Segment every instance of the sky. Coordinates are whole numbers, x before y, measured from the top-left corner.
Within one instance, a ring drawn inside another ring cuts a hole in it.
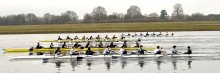
[[[98,6],[102,6],[106,9],[107,13],[107,14],[111,14],[114,12],[123,13],[125,14],[128,8],[132,5],[136,5],[139,7],[140,7],[142,14],[149,14],[153,12],[155,12],[159,14],[161,10],[165,9],[168,13],[170,16],[172,13],[174,4],[178,3],[182,4],[183,9],[185,14],[187,14],[191,15],[192,13],[199,12],[205,14],[205,15],[210,14],[220,14],[220,0],[0,0],[0,16],[4,16],[8,15],[25,13],[25,14],[29,13],[33,13],[37,15],[38,16],[42,16],[46,13],[49,13],[58,15],[68,10],[75,11],[79,17],[81,19],[82,19],[85,13],[91,13],[94,8]]]

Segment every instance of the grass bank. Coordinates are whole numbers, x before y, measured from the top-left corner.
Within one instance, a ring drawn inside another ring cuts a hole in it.
[[[0,26],[0,34],[22,34],[41,33],[76,33],[95,32],[136,32],[159,31],[220,31],[220,21],[196,21],[194,22],[154,22],[128,23],[94,23],[82,24],[84,23],[78,24],[50,24],[32,25],[20,25],[4,26]]]

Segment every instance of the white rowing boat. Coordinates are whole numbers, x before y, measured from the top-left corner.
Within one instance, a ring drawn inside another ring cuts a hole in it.
[[[127,58],[143,58],[158,57],[209,57],[220,56],[220,54],[189,54],[191,55],[187,54],[180,54],[170,55],[172,54],[168,55],[160,55],[162,54],[156,55],[151,54],[149,55],[81,55],[65,56],[48,56],[44,55],[38,56],[21,56],[11,57],[12,60],[17,59],[75,59],[79,58],[77,59],[88,58],[118,58],[122,57]]]

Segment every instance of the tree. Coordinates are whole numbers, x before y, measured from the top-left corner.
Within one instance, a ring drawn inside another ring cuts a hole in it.
[[[64,22],[69,23],[76,23],[78,19],[78,18],[77,14],[73,11],[66,11],[65,13],[61,14],[62,19],[63,17]]]
[[[35,24],[39,21],[37,21],[38,19],[36,15],[32,13],[30,13],[25,16],[26,24]]]
[[[131,7],[127,10],[127,14],[125,15],[125,19],[142,19],[143,18],[140,8],[137,6],[134,5],[130,6]]]
[[[84,16],[83,22],[87,22],[85,23],[90,22],[92,21],[92,15],[91,15],[87,13],[84,15]]]
[[[96,21],[104,20],[107,19],[107,13],[104,7],[101,6],[97,6],[99,7],[94,8],[92,14],[93,19]]]
[[[151,21],[158,21],[159,19],[159,15],[155,12],[151,13],[147,16],[150,17]]]
[[[205,20],[206,16],[201,13],[193,13],[191,16],[191,20],[196,21],[200,21]]]
[[[183,9],[181,4],[178,3],[173,6],[174,10],[173,11],[172,16],[174,19],[175,20],[182,20],[184,18],[184,14]]]
[[[162,10],[160,13],[160,17],[161,21],[166,21],[168,17],[168,15],[166,11],[167,10]]]

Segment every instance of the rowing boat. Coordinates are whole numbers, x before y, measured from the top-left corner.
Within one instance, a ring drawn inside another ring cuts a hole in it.
[[[123,41],[121,42],[126,41],[137,41],[135,40],[129,40],[125,39],[127,40],[117,39],[113,40],[115,39],[99,39],[85,40],[80,39],[78,40],[39,40],[39,42],[86,42],[90,41],[91,42],[95,42],[99,41],[100,43],[100,41],[105,42],[114,42]]]
[[[91,58],[144,58],[159,57],[209,57],[220,56],[220,54],[180,54],[170,55],[172,54],[167,55],[163,55],[159,54],[159,55],[150,54],[148,55],[81,55],[65,56],[48,56],[44,55],[38,56],[21,56],[11,57],[12,60],[21,59],[76,59]]]
[[[5,51],[3,52],[9,53],[24,52],[30,52],[29,48],[7,48],[3,50]],[[44,48],[40,49],[33,49],[32,53],[33,52],[54,52],[55,50],[56,49],[48,48]],[[91,48],[92,51],[102,51],[106,48]],[[62,48],[61,51],[66,52],[68,52],[72,49],[70,48]],[[84,51],[88,50],[88,48],[84,48],[84,49],[77,48],[78,51]],[[133,48],[135,47],[131,48],[124,48],[127,50],[136,50],[139,48]],[[148,50],[152,50],[155,48],[149,48],[151,47],[147,48],[143,48],[143,49]],[[118,50],[121,48],[112,48],[112,50]]]

